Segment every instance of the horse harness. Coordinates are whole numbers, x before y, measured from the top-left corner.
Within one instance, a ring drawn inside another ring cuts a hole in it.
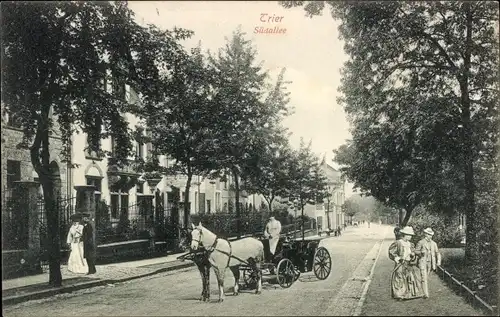
[[[219,239],[216,235],[216,239],[215,239],[213,244],[209,247],[205,247],[207,254],[209,255],[215,251],[217,251],[228,256],[227,266],[225,267],[229,267],[229,265],[231,258],[234,258],[239,261],[243,263],[247,264],[247,262],[237,257],[232,254],[232,247],[231,243],[227,240],[226,240],[229,246],[229,253],[225,251],[216,248],[219,240]],[[198,230],[200,233],[200,239],[198,240],[193,240],[195,241],[200,245],[202,245],[201,238],[202,234],[203,234],[201,229],[197,228],[194,230]]]

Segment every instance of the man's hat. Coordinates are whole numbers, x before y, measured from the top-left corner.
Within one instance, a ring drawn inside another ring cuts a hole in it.
[[[432,236],[434,235],[434,231],[430,228],[427,228],[423,230],[424,233]]]

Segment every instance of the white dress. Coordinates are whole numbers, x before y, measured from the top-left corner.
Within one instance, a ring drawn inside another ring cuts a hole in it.
[[[68,261],[68,270],[74,273],[88,273],[88,266],[86,261],[84,257],[83,243],[82,239],[83,225],[79,224],[73,224],[68,233],[67,239],[67,243],[71,245],[71,250],[70,255]]]

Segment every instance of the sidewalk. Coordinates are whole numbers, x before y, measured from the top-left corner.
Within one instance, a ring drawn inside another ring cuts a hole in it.
[[[183,254],[171,254],[167,256],[143,260],[109,264],[96,266],[97,274],[89,275],[76,274],[69,272],[66,265],[61,266],[61,271],[63,279],[63,286],[55,288],[48,285],[48,272],[41,274],[23,277],[2,281],[2,302],[4,305],[20,303],[21,302],[53,296],[57,294],[68,293],[82,289],[128,281],[164,272],[186,268],[194,266],[194,263],[190,261],[180,261],[176,259]]]
[[[391,274],[394,267],[393,263],[388,257],[388,248],[392,241],[386,239],[382,245],[382,247],[380,255],[375,267],[371,283],[368,290],[361,314],[363,316],[486,316],[481,311],[477,310],[467,303],[465,299],[456,294],[433,272],[429,278],[429,285],[430,299],[417,299],[405,301],[397,301],[391,298],[390,284]]]

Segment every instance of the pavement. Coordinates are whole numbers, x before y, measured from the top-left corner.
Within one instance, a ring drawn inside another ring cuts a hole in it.
[[[282,289],[266,277],[262,295],[255,295],[253,290],[240,290],[240,296],[231,296],[234,278],[230,270],[226,270],[225,283],[226,301],[218,305],[213,303],[218,297],[217,281],[212,271],[210,281],[212,303],[198,302],[201,291],[200,275],[194,267],[177,268],[176,254],[161,258],[98,266],[98,275],[92,278],[101,280],[99,287],[89,286],[92,281],[87,281],[88,289],[75,289],[64,294],[22,302],[10,301],[13,305],[3,306],[3,316],[127,316],[134,315],[215,316],[230,315],[267,316],[271,315],[282,316],[326,316],[399,316],[460,315],[479,316],[484,315],[473,308],[444,284],[437,275],[431,276],[430,285],[431,298],[397,302],[390,297],[390,274],[394,266],[387,256],[387,250],[392,238],[392,227],[371,224],[371,228],[347,228],[340,237],[322,237],[320,244],[329,250],[332,260],[332,271],[326,280],[318,280],[312,272],[302,274],[297,282],[287,289]],[[7,289],[20,291],[19,287],[26,287],[26,280],[17,283],[9,279]],[[71,283],[70,276],[65,272],[65,288]],[[47,274],[36,280],[46,285]],[[180,263],[193,265],[190,261]],[[81,279],[88,276],[76,276]]]
[[[485,316],[484,312],[474,308],[462,297],[458,295],[451,289],[446,284],[436,273],[432,272],[429,278],[429,293],[430,297],[426,299],[421,298],[404,301],[397,301],[391,298],[390,284],[391,274],[395,264],[388,257],[388,247],[393,241],[389,239],[384,241],[379,258],[374,269],[373,275],[361,310],[361,316]],[[443,264],[446,260],[446,256],[443,256]]]
[[[113,284],[146,277],[164,272],[186,268],[194,266],[194,262],[177,260],[177,257],[185,253],[175,254],[149,259],[102,265],[96,265],[97,273],[92,275],[76,274],[68,271],[67,265],[61,265],[61,271],[64,284],[60,287],[53,287],[48,284],[48,271],[41,274],[28,276],[12,279],[2,281],[2,303],[5,305],[14,304],[30,300],[39,299],[56,295],[99,286]]]

